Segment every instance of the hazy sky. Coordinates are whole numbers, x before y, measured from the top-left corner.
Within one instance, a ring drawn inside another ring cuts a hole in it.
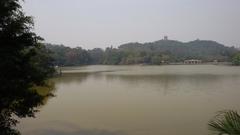
[[[44,38],[46,42],[52,43],[63,44],[69,46],[80,46],[84,48],[90,48],[99,47],[104,48],[112,45],[116,47],[121,44],[129,42],[150,42],[162,39],[165,34],[171,39],[175,39],[181,41],[188,41],[198,39],[214,40],[229,46],[240,46],[240,0],[25,0],[24,7],[27,14],[35,17],[35,29],[38,34]]]

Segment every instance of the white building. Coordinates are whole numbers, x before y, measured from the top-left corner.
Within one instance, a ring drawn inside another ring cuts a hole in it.
[[[184,64],[201,64],[202,62],[202,60],[192,59],[188,60],[186,60],[185,59]]]

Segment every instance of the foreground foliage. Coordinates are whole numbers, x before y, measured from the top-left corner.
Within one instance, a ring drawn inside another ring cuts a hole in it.
[[[232,135],[240,135],[240,115],[235,111],[229,110],[231,111],[225,111],[219,112],[219,113],[214,119],[210,121],[208,125],[209,125],[209,129],[220,135],[225,135],[223,134]]]
[[[33,22],[32,17],[25,15],[20,4],[20,0],[0,0],[0,61],[0,72],[1,70],[0,79],[0,127],[1,135],[12,135],[19,134],[18,130],[14,130],[14,126],[19,122],[13,118],[34,117],[34,112],[38,112],[37,111],[36,107],[42,105],[45,98],[52,95],[51,94],[43,95],[38,94],[35,86],[47,86],[45,82],[46,79],[51,76],[54,71],[52,63],[52,59],[49,54],[49,51],[41,44],[38,42],[42,39],[32,31],[33,27]]]

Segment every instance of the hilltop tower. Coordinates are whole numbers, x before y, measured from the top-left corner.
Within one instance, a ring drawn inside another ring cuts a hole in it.
[[[168,40],[168,36],[164,36],[164,39],[162,40]]]

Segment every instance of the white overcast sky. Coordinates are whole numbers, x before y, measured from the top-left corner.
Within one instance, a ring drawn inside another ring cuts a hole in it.
[[[44,38],[46,42],[58,44],[62,44],[73,47],[78,46],[89,49],[97,47],[104,48],[112,45],[116,47],[124,43],[131,42],[149,42],[162,39],[165,34],[171,39],[182,41],[189,41],[197,39],[197,38],[205,40],[214,40],[229,46],[240,46],[240,0],[25,0],[23,5],[25,12],[29,15],[34,16],[35,22],[35,31]]]

